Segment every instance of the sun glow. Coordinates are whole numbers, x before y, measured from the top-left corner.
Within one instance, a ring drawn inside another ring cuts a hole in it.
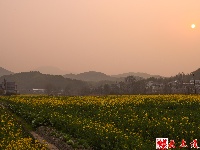
[[[193,24],[192,23],[191,28],[195,28],[196,26],[197,25]]]

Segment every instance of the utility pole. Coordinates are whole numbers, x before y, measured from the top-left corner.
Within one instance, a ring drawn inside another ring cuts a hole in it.
[[[195,76],[193,72],[193,74],[194,86],[194,94],[196,94],[196,89],[195,80]]]
[[[185,93],[184,87],[184,83],[183,85],[184,82],[183,80],[184,76],[184,73],[182,71],[182,84],[181,82],[182,93]]]

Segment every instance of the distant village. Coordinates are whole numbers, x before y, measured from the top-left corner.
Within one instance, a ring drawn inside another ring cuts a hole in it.
[[[199,94],[200,92],[200,80],[193,80],[193,79],[188,82],[181,82],[177,80],[170,82],[167,83],[167,88],[169,91],[169,93],[174,94]],[[146,90],[147,94],[161,94],[165,93],[166,86],[162,83],[158,83],[151,81],[149,81],[146,85]]]
[[[192,79],[188,82],[184,82],[179,80],[171,81],[167,83],[162,83],[155,81],[149,81],[145,82],[145,86],[137,92],[134,91],[137,89],[137,85],[133,85],[137,82],[136,81],[132,82],[127,81],[125,82],[117,82],[114,84],[106,84],[96,87],[91,87],[87,88],[85,94],[83,91],[81,94],[79,93],[67,91],[66,93],[66,89],[48,89],[48,86],[46,89],[44,88],[39,89],[37,88],[19,90],[17,85],[15,82],[11,82],[4,79],[4,80],[0,85],[0,95],[6,95],[27,94],[44,94],[57,96],[72,95],[100,95],[121,94],[200,94],[200,80],[196,80]],[[25,93],[23,92],[26,91]]]

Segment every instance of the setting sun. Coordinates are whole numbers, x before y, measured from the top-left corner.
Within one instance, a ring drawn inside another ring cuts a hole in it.
[[[191,28],[195,28],[195,24],[193,24],[192,23]]]

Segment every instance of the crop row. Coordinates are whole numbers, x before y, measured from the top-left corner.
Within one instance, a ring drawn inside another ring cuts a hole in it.
[[[39,149],[44,150],[46,149],[45,145],[40,144],[39,142],[35,140],[26,133],[16,119],[7,109],[0,105],[0,113],[1,117],[0,122],[0,149],[10,150],[14,149],[27,150],[25,149],[32,150],[37,150]]]

